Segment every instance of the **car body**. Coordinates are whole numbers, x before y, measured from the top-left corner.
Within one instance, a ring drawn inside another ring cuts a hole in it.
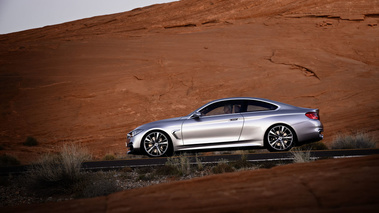
[[[300,145],[307,142],[317,141],[322,139],[323,126],[319,118],[319,109],[302,108],[270,100],[260,98],[242,97],[236,97],[234,98],[226,98],[213,101],[206,104],[186,116],[156,121],[142,125],[128,133],[126,144],[132,154],[141,153],[153,157],[168,156],[177,151],[217,150],[218,149],[241,149],[262,147],[272,151],[287,151],[296,145]]]

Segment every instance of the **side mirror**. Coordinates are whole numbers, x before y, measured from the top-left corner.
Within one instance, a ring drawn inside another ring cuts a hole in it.
[[[190,116],[192,117],[190,118],[194,119],[198,119],[202,116],[200,112],[196,112]]]

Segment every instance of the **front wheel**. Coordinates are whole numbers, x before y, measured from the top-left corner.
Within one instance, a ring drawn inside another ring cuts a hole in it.
[[[158,131],[151,131],[153,132],[149,132],[146,136],[144,136],[141,144],[143,148],[143,150],[148,156],[152,157],[156,157],[167,156],[171,155],[172,149],[172,145],[171,140],[168,135],[162,132]]]
[[[295,142],[296,137],[294,132],[291,128],[287,126],[282,124],[278,124],[273,126],[269,128],[265,135],[265,139],[266,147],[269,151],[286,151],[290,150],[293,146]]]

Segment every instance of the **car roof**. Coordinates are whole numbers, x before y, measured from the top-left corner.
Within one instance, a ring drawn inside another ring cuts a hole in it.
[[[198,111],[203,108],[212,104],[223,101],[243,100],[253,100],[258,101],[265,102],[279,106],[278,107],[278,109],[291,109],[296,108],[298,107],[287,104],[271,100],[262,98],[250,97],[230,97],[228,98],[224,98],[211,101],[205,104],[196,110],[194,111]]]
[[[284,103],[283,103],[267,99],[262,98],[250,97],[231,97],[229,98],[224,98],[215,100],[208,103],[208,104],[213,103],[219,102],[222,101],[241,100],[253,100],[265,102],[270,103],[281,106],[284,105],[292,106]]]

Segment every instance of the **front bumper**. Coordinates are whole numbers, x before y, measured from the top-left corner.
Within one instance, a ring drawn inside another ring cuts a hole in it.
[[[127,140],[126,144],[126,148],[127,146],[128,148],[127,154],[133,154],[134,153],[134,149],[133,144],[132,142],[128,142]]]
[[[140,154],[140,149],[139,147],[135,147],[133,138],[129,137],[128,136],[126,142],[126,146],[128,149],[127,154]]]

